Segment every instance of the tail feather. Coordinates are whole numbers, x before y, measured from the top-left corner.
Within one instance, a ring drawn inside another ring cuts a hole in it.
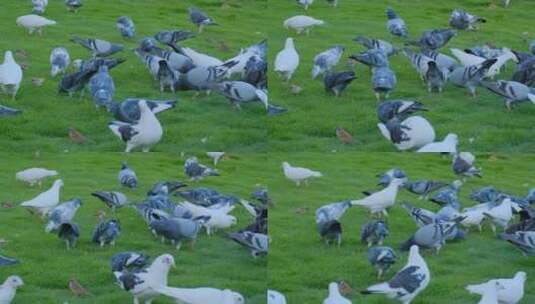
[[[388,294],[391,289],[388,285],[387,283],[381,283],[369,287],[365,290],[361,291],[360,293],[364,295],[375,294]]]

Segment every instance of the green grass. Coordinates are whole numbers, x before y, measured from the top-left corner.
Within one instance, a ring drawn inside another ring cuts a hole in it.
[[[459,7],[488,19],[477,32],[460,32],[442,51],[449,54],[449,48],[464,48],[489,42],[499,46],[505,46],[525,52],[534,36],[530,14],[535,8],[535,1],[515,1],[508,10],[500,6],[490,9],[488,0],[414,1],[381,0],[377,1],[355,0],[341,0],[338,8],[332,8],[326,2],[317,0],[307,11],[293,1],[269,1],[271,22],[274,26],[269,29],[271,68],[276,55],[283,47],[286,37],[293,37],[300,59],[300,65],[291,82],[304,90],[298,95],[291,94],[288,84],[274,74],[270,76],[271,99],[289,108],[289,114],[274,118],[269,124],[269,144],[272,151],[329,151],[333,150],[386,151],[396,151],[395,147],[383,138],[377,127],[376,107],[377,103],[372,91],[369,69],[360,64],[356,68],[357,79],[346,90],[340,99],[326,93],[321,80],[312,80],[310,75],[314,56],[336,44],[344,45],[346,50],[338,67],[339,71],[347,68],[347,56],[365,49],[351,40],[360,35],[388,40],[401,47],[404,41],[392,36],[386,30],[385,8],[390,4],[406,21],[412,38],[419,36],[424,30],[448,27],[449,13]],[[391,58],[391,65],[398,78],[398,85],[391,95],[391,99],[414,99],[422,102],[431,110],[423,115],[434,125],[438,140],[442,140],[449,132],[458,133],[460,140],[460,148],[465,150],[514,152],[523,151],[533,151],[535,147],[530,127],[535,108],[530,104],[523,104],[510,112],[505,109],[502,99],[483,89],[479,90],[480,96],[475,100],[465,95],[467,91],[449,84],[442,95],[435,93],[429,94],[406,58],[401,54]],[[283,20],[296,15],[308,15],[326,22],[325,26],[315,27],[308,36],[298,35],[282,26]],[[334,132],[336,126],[341,126],[349,130],[354,136],[356,143],[345,146],[339,143]],[[510,62],[501,76],[505,79],[509,79],[514,67]],[[470,138],[474,138],[473,143],[468,142]],[[526,31],[527,37],[521,36]]]
[[[152,236],[143,220],[133,208],[119,209],[118,217],[122,225],[122,234],[115,247],[101,247],[91,242],[92,231],[98,220],[96,215],[99,210],[110,212],[104,204],[89,194],[94,190],[119,190],[126,194],[131,202],[140,202],[145,196],[147,190],[156,182],[162,180],[185,180],[182,170],[183,159],[176,156],[155,153],[126,156],[113,152],[104,157],[94,153],[83,153],[54,155],[45,153],[39,159],[27,154],[19,156],[2,154],[2,173],[0,177],[0,202],[12,202],[16,207],[10,209],[0,208],[0,239],[7,239],[8,243],[0,248],[0,254],[18,258],[21,262],[18,266],[0,267],[0,281],[12,274],[20,275],[26,284],[17,293],[14,303],[131,303],[131,296],[115,285],[110,266],[110,257],[119,252],[133,250],[147,253],[153,258],[164,253],[172,253],[178,266],[169,273],[169,286],[194,287],[206,286],[232,289],[244,294],[248,303],[265,304],[267,262],[265,258],[253,259],[247,250],[224,237],[224,230],[210,237],[203,232],[192,250],[187,244],[178,252],[170,243],[162,244]],[[21,169],[35,166],[58,170],[65,183],[61,196],[62,201],[75,197],[81,198],[83,204],[75,218],[81,229],[81,236],[76,249],[67,251],[63,242],[56,235],[44,233],[45,222],[17,205],[22,201],[30,199],[51,185],[53,180],[47,180],[42,189],[32,188],[15,180],[14,174]],[[218,167],[222,173],[221,177],[208,179],[192,185],[213,187],[223,192],[247,198],[257,184],[266,184],[261,174],[264,155],[252,155],[246,156],[232,156],[220,163]],[[140,186],[135,190],[121,189],[116,178],[121,160],[126,160],[137,173]],[[93,294],[84,298],[77,298],[70,293],[67,285],[70,278],[75,278]],[[247,225],[253,219],[240,207],[233,212],[238,218],[238,225],[229,230],[235,231]],[[154,303],[173,303],[163,297],[159,297]],[[209,162],[204,156],[201,161]]]
[[[27,58],[14,58],[20,63],[29,63],[29,68],[24,73],[23,81],[16,102],[4,95],[0,95],[0,104],[22,109],[25,113],[15,118],[3,119],[0,125],[0,144],[4,151],[34,151],[40,149],[46,151],[124,151],[124,144],[107,128],[107,123],[113,119],[104,109],[96,110],[89,93],[82,99],[57,94],[58,79],[50,78],[49,54],[54,47],[63,46],[69,50],[72,59],[90,57],[89,51],[69,41],[72,35],[100,38],[124,44],[127,49],[116,56],[128,58],[125,63],[111,71],[117,88],[115,99],[120,100],[130,97],[157,99],[179,98],[179,103],[176,109],[158,115],[165,131],[161,142],[154,147],[154,151],[174,152],[188,150],[204,151],[209,150],[241,151],[254,152],[263,151],[266,143],[266,113],[259,104],[245,105],[242,111],[235,110],[224,97],[216,94],[206,97],[193,98],[193,92],[178,92],[176,96],[168,92],[161,94],[145,67],[130,49],[135,48],[140,39],[166,29],[183,29],[196,31],[187,14],[187,8],[193,5],[202,9],[221,25],[209,27],[199,36],[182,44],[214,56],[225,59],[235,56],[241,48],[259,42],[267,37],[263,27],[258,22],[264,13],[267,2],[263,0],[244,1],[234,0],[224,1],[229,5],[223,8],[220,1],[200,0],[194,1],[142,0],[86,0],[82,9],[76,14],[67,12],[62,1],[51,1],[44,16],[57,21],[57,25],[45,28],[43,36],[28,35],[25,29],[16,26],[15,19],[31,12],[31,1],[4,1],[0,14],[0,25],[2,36],[0,43],[0,53],[9,50],[27,50],[31,55]],[[120,15],[128,15],[135,21],[137,36],[133,41],[123,40],[115,26],[116,20]],[[67,129],[71,124],[93,141],[85,145],[78,145],[71,142],[67,134]],[[30,83],[33,77],[46,79],[44,85],[38,88]],[[222,41],[228,46],[230,51],[223,51],[219,46]],[[201,138],[208,138],[205,144],[201,142]]]
[[[381,296],[362,296],[357,292],[377,282],[376,272],[367,262],[367,246],[359,242],[360,228],[369,218],[369,211],[359,207],[350,208],[341,220],[343,231],[343,240],[340,248],[326,246],[317,233],[315,221],[315,210],[325,204],[342,200],[362,198],[361,191],[374,189],[377,182],[375,175],[394,167],[404,169],[411,180],[426,179],[449,181],[456,179],[450,168],[450,159],[436,155],[416,156],[391,153],[368,154],[358,153],[321,154],[316,153],[296,153],[291,155],[273,154],[269,166],[274,171],[268,175],[276,177],[267,182],[278,205],[270,214],[270,234],[272,238],[268,266],[269,288],[279,290],[287,295],[289,303],[320,303],[327,295],[327,286],[330,281],[345,280],[353,287],[352,303],[383,304],[398,303]],[[463,242],[447,243],[438,256],[428,251],[422,253],[431,270],[431,281],[427,289],[417,297],[414,303],[429,304],[462,304],[477,303],[478,299],[463,289],[465,285],[499,277],[512,277],[516,271],[527,271],[528,277],[523,304],[535,302],[534,259],[525,257],[508,243],[495,238],[486,224],[482,233],[471,231]],[[461,201],[464,206],[474,205],[467,197],[472,190],[481,186],[492,185],[503,191],[525,196],[529,188],[535,187],[532,164],[535,160],[533,156],[478,155],[477,164],[483,168],[484,179],[468,181],[461,190]],[[416,230],[415,224],[398,202],[407,201],[432,210],[438,210],[437,206],[430,202],[418,200],[416,196],[403,190],[397,198],[397,204],[390,210],[388,221],[391,235],[385,240],[385,245],[393,247],[398,253],[399,261],[384,277],[389,278],[406,263],[407,253],[402,253],[396,248]],[[299,187],[283,177],[276,166],[285,160],[296,166],[302,166],[321,171],[325,177],[311,181],[309,186]]]

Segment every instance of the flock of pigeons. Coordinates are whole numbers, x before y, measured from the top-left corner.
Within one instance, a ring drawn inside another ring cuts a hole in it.
[[[206,26],[218,25],[215,21],[197,8],[191,6],[188,10],[189,19],[198,29],[198,34],[185,30],[163,30],[150,37],[142,38],[134,52],[154,79],[160,91],[192,91],[209,93],[214,91],[226,98],[239,109],[243,104],[258,102],[262,104],[268,114],[272,115],[286,112],[285,108],[269,104],[267,92],[267,64],[266,60],[267,44],[266,40],[240,50],[239,54],[225,61],[178,44],[201,34]],[[120,102],[114,100],[116,88],[111,70],[123,63],[126,59],[111,56],[125,51],[125,47],[121,44],[96,38],[83,38],[75,36],[69,40],[90,51],[91,56],[85,60],[77,59],[72,61],[66,47],[53,48],[50,55],[51,77],[60,76],[58,91],[72,96],[78,92],[82,97],[87,89],[96,107],[104,107],[116,120],[108,124],[111,131],[126,143],[126,153],[138,148],[147,151],[162,139],[163,128],[155,114],[176,107],[177,100],[150,100],[146,98],[129,98]],[[23,78],[23,69],[15,60],[11,51],[5,51],[4,61],[0,67],[0,85],[5,93],[15,99]],[[33,8],[32,14],[17,18],[17,24],[27,29],[30,34],[36,31],[41,34],[44,27],[53,25],[57,22],[40,16],[46,12],[48,0],[32,0]],[[122,16],[117,19],[116,26],[119,34],[125,39],[131,41],[136,38],[135,22],[128,16]],[[0,117],[22,114],[21,110],[0,105]],[[81,0],[65,0],[67,7],[75,9],[82,7]]]
[[[371,70],[371,87],[380,103],[377,108],[378,126],[382,135],[400,150],[416,150],[420,152],[455,152],[458,144],[457,135],[453,133],[447,134],[442,141],[436,141],[435,131],[431,123],[425,118],[414,113],[420,111],[427,111],[423,104],[416,100],[388,99],[400,81],[390,64],[390,57],[401,55],[405,56],[430,92],[441,92],[449,82],[458,87],[465,88],[476,98],[476,88],[483,87],[503,98],[509,111],[517,104],[525,102],[535,103],[535,88],[529,87],[535,85],[535,41],[531,44],[529,52],[516,51],[505,47],[497,47],[489,44],[479,45],[464,50],[451,48],[452,57],[442,50],[452,40],[463,31],[475,31],[487,20],[459,8],[452,12],[449,19],[450,28],[442,28],[425,31],[416,39],[409,35],[409,26],[390,6],[386,10],[386,30],[400,42],[401,46],[385,40],[362,36],[355,37],[354,41],[363,47],[365,51],[348,55],[352,67],[348,69],[339,68],[338,64],[343,56],[346,47],[337,44],[319,53],[314,57],[311,73],[312,79],[323,78],[323,85],[326,91],[338,97],[357,77],[354,68],[358,62]],[[297,49],[306,47],[304,39],[301,47],[295,44],[294,38],[288,37],[284,47],[275,57],[274,70],[288,83],[300,65],[300,56]],[[299,34],[304,33],[308,35],[313,27],[323,25],[325,21],[305,15],[297,15],[282,22],[286,28],[294,30]],[[495,80],[509,61],[517,63],[516,69],[511,79],[503,79]],[[297,0],[306,9],[313,4],[313,0]],[[302,89],[292,84],[292,93],[298,93]],[[339,135],[340,130],[336,129],[338,136],[343,143],[350,142]],[[338,1],[330,1],[335,7]]]
[[[226,232],[225,237],[248,249],[254,258],[267,255],[269,239],[267,232],[267,209],[272,203],[265,188],[258,188],[251,194],[256,204],[211,188],[201,187],[183,189],[188,185],[179,181],[162,181],[153,185],[149,190],[145,199],[140,203],[132,203],[122,191],[95,191],[90,194],[111,209],[113,216],[107,219],[104,211],[99,211],[99,221],[94,227],[91,242],[101,247],[115,245],[123,232],[117,214],[121,208],[128,207],[135,209],[147,226],[147,230],[163,243],[169,243],[179,251],[182,244],[188,242],[193,247],[203,228],[209,236],[219,229],[226,230],[237,224],[237,218],[230,214],[240,204],[254,218],[250,224],[234,232]],[[223,290],[205,287],[197,288],[181,288],[169,287],[167,283],[168,272],[175,262],[172,254],[164,254],[157,257],[151,263],[149,257],[141,252],[129,251],[115,254],[111,260],[112,272],[119,287],[133,295],[135,303],[149,303],[155,298],[162,295],[170,298],[178,303],[201,304],[243,304],[245,300],[241,294],[227,289]],[[66,245],[67,250],[75,247],[81,235],[81,227],[75,221],[76,214],[83,205],[81,199],[77,198],[62,202],[60,192],[65,183],[60,178],[53,182],[52,187],[33,198],[19,204],[33,214],[37,214],[46,220],[45,232],[57,234]],[[219,171],[199,163],[196,157],[190,157],[184,163],[184,173],[194,182],[209,176],[219,176]],[[31,168],[16,173],[16,179],[31,185],[40,185],[44,179],[59,175],[57,171],[40,168]],[[0,303],[9,304],[15,296],[17,288],[24,284],[19,276],[10,276],[0,288]],[[137,174],[123,162],[117,178],[120,186],[127,189],[139,187]],[[19,264],[19,260],[0,255],[0,267]],[[221,158],[220,154],[214,155],[209,153],[216,165]],[[178,204],[175,199],[183,201]]]

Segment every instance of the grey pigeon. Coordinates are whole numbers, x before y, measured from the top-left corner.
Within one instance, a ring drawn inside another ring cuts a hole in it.
[[[473,66],[461,67],[457,68],[451,72],[449,78],[454,84],[458,86],[467,88],[474,98],[476,95],[476,87],[480,84],[481,80],[485,75],[490,67],[496,63],[497,59],[489,59],[478,65]]]
[[[349,56],[350,59],[354,60],[370,67],[384,67],[389,65],[387,54],[381,49],[370,49],[365,51],[358,54],[354,54]]]
[[[133,21],[130,17],[126,16],[122,16],[117,19],[116,25],[122,37],[127,38],[134,38],[135,34],[135,26]]]
[[[40,15],[44,14],[45,11],[48,4],[48,0],[32,0],[32,13],[35,14]]]
[[[357,78],[353,71],[345,71],[343,72],[327,72],[324,78],[324,82],[325,90],[329,92],[334,92],[335,96],[339,96],[341,92],[345,90],[345,89],[351,82]]]
[[[76,223],[70,222],[63,222],[59,227],[57,233],[58,233],[58,237],[64,241],[66,243],[67,249],[70,249],[75,247],[78,239],[80,235],[80,231],[79,227]]]
[[[394,118],[390,120],[383,125],[383,127],[387,129],[386,130],[388,133],[389,139],[392,143],[396,144],[400,144],[407,141],[410,141],[410,138],[406,131],[410,131],[412,129],[411,128],[401,123],[403,122],[397,117],[394,117]]]
[[[178,80],[179,76],[179,73],[171,69],[166,59],[162,59],[158,61],[159,68],[156,77],[159,83],[160,87],[160,92],[164,92],[166,86],[171,90],[174,94],[175,90],[175,84]]]
[[[469,13],[463,10],[457,9],[452,12],[449,20],[449,24],[452,28],[460,30],[475,30],[478,23],[486,23],[486,19]]]
[[[446,238],[451,231],[456,228],[457,222],[448,222],[440,221],[430,224],[426,225],[418,229],[411,238],[401,245],[401,250],[408,250],[413,245],[417,245],[422,248],[434,249],[437,255],[446,242]]]
[[[218,66],[209,66],[211,67],[202,66],[196,67],[181,75],[179,80],[177,83],[177,89],[181,90],[185,90],[208,91],[212,89],[214,85],[221,81],[226,77],[229,70],[231,68],[239,62],[236,61],[230,61]]]
[[[422,80],[425,80],[425,75],[426,75],[429,68],[429,62],[432,62],[433,60],[422,53],[417,53],[412,50],[408,48],[403,48],[402,52],[410,61],[413,67],[417,72]]]
[[[114,255],[111,259],[111,266],[112,272],[121,271],[121,273],[124,269],[143,268],[148,264],[149,260],[149,256],[141,253],[136,252],[132,252],[121,252]]]
[[[79,71],[85,71],[89,70],[98,71],[99,66],[104,65],[108,66],[108,70],[110,70],[121,64],[125,62],[127,60],[124,58],[90,58],[92,59],[85,60],[81,60],[79,63]]]
[[[196,181],[200,180],[207,176],[220,176],[217,170],[208,167],[204,165],[199,163],[197,157],[190,157],[185,161],[184,168],[185,173],[191,180]]]
[[[317,225],[318,231],[322,239],[325,240],[326,244],[334,243],[340,246],[342,241],[342,227],[340,223],[336,220],[331,220],[324,222],[318,222]]]
[[[397,83],[397,79],[395,74],[393,70],[386,66],[373,69],[372,78],[372,86],[375,92],[375,96],[379,102],[382,98],[382,97],[387,98],[389,97],[391,91],[395,89]]]
[[[410,192],[416,194],[420,196],[420,198],[427,198],[427,197],[430,193],[442,188],[443,188],[449,185],[446,183],[436,181],[428,180],[421,180],[419,181],[411,182],[407,182],[404,184],[404,188],[408,190]]]
[[[397,256],[395,252],[392,248],[384,246],[375,246],[368,249],[368,260],[372,266],[376,269],[378,273],[377,278],[380,279],[388,270],[391,266],[397,262]]]
[[[167,61],[167,63],[172,70],[182,73],[185,73],[195,67],[193,63],[192,59],[180,53],[163,49],[158,47],[154,47],[149,50],[151,54],[161,58]]]
[[[524,101],[529,101],[535,105],[535,92],[533,92],[531,88],[519,82],[512,81],[499,80],[495,82],[482,81],[481,84],[489,90],[494,93],[505,98],[505,103],[506,107],[510,110],[513,106],[520,103]]]
[[[400,205],[408,212],[408,213],[411,218],[415,221],[418,227],[422,227],[432,223],[435,222],[436,218],[436,214],[433,212],[429,210],[411,205],[410,203],[405,202]]]
[[[60,73],[64,73],[70,63],[70,56],[68,52],[65,48],[61,47],[58,47],[53,49],[50,56],[51,72],[51,76],[54,77]]]
[[[382,102],[378,107],[377,112],[378,118],[381,122],[386,123],[392,119],[397,118],[402,121],[404,120],[413,114],[420,111],[427,111],[423,104],[417,101],[403,100],[391,100]]]
[[[267,255],[268,249],[269,238],[266,234],[254,233],[247,231],[242,232],[234,233],[228,233],[227,237],[233,240],[239,244],[249,249],[254,258],[263,255]]]
[[[423,49],[435,50],[439,49],[447,44],[456,34],[455,30],[447,29],[437,29],[433,30],[425,31],[419,39],[415,41],[410,42],[410,44],[418,46]]]
[[[14,116],[22,113],[22,111],[17,109],[12,108],[2,105],[0,105],[0,117]]]
[[[19,263],[19,261],[17,259],[6,257],[2,255],[0,255],[0,266],[4,266],[15,265]]]
[[[366,224],[362,226],[360,236],[361,241],[367,244],[369,248],[373,245],[382,245],[385,238],[389,235],[389,231],[386,222],[381,220],[373,221]]]
[[[115,44],[105,40],[89,38],[85,39],[76,36],[70,39],[73,42],[79,44],[87,49],[91,50],[94,57],[105,57],[114,54],[123,50],[123,45]]]
[[[496,58],[504,54],[504,48],[498,48],[490,44],[485,44],[481,46],[477,46],[470,48],[464,50],[466,53],[474,55],[485,58],[486,59],[491,59]],[[513,52],[514,54],[518,56],[520,54]],[[529,54],[525,54],[528,55],[529,57]]]
[[[452,165],[453,172],[457,175],[468,177],[473,177],[475,176],[481,178],[481,173],[480,169],[474,166],[475,156],[468,152],[462,152],[455,155],[453,160]]]
[[[426,56],[436,62],[438,66],[441,70],[445,70],[450,72],[454,70],[458,65],[458,64],[457,60],[450,56],[440,53],[441,52],[426,49],[422,50],[422,54]]]
[[[336,7],[338,4],[338,0],[326,0],[331,6]]]
[[[88,69],[82,71],[74,72],[63,76],[58,87],[58,92],[63,93],[68,93],[72,97],[74,93],[79,92],[82,96],[83,90],[91,78],[97,71],[97,69]]]
[[[273,205],[274,203],[271,198],[268,192],[268,189],[264,187],[260,187],[251,193],[251,197],[259,202],[264,206]],[[534,195],[534,200],[535,198],[535,193]]]
[[[143,203],[135,205],[136,210],[143,218],[147,225],[150,225],[151,222],[171,218],[171,216],[166,212],[165,211],[154,208],[145,203]]]
[[[129,168],[127,164],[124,161],[121,166],[121,170],[119,171],[118,178],[119,181],[122,186],[130,188],[136,188],[138,183],[137,177],[134,171]]]
[[[494,201],[498,198],[499,192],[495,188],[491,186],[486,186],[488,187],[484,187],[477,189],[473,190],[471,194],[470,195],[470,199],[474,200],[480,203],[485,203],[489,202]]]
[[[400,179],[406,182],[408,178],[405,172],[402,170],[398,168],[392,168],[394,169],[390,169],[383,174],[376,175],[379,179],[378,185],[383,187],[387,187],[393,179]]]
[[[113,79],[109,73],[107,65],[101,65],[99,68],[97,73],[90,78],[89,83],[89,88],[94,102],[97,107],[101,106],[106,107],[112,102],[115,92],[115,85]]]
[[[206,222],[211,218],[205,216],[193,219],[177,218],[164,219],[151,222],[149,226],[155,235],[161,236],[163,241],[164,239],[170,240],[173,245],[175,245],[177,250],[179,250],[183,240],[188,240],[195,241],[199,232],[204,224]]]
[[[407,26],[404,20],[398,16],[394,10],[390,7],[388,7],[386,11],[387,17],[387,28],[390,33],[395,36],[406,38],[408,35],[408,31]]]
[[[115,245],[115,242],[120,235],[121,231],[120,225],[118,221],[114,219],[108,220],[101,220],[96,226],[93,233],[92,241],[98,244],[102,247],[106,244]]]
[[[163,194],[167,195],[174,192],[179,189],[188,185],[184,183],[179,181],[162,181],[154,184],[150,190],[147,193],[148,196]]]
[[[69,11],[77,12],[77,10],[83,6],[82,1],[83,0],[65,0],[64,3],[66,7]]]
[[[233,105],[240,109],[242,104],[254,102],[260,102],[267,111],[269,109],[268,96],[264,91],[257,88],[251,84],[241,81],[224,81],[224,82],[217,83],[215,87],[218,92],[230,100]]]
[[[115,210],[122,207],[128,203],[128,201],[126,195],[120,192],[116,191],[97,191],[90,194],[95,197],[96,197],[106,204],[107,206],[113,210]]]
[[[138,49],[134,49],[134,52],[137,56],[144,64],[147,69],[153,77],[156,81],[157,80],[159,68],[160,68],[160,61],[164,59],[156,55],[154,55],[148,52],[146,52],[140,48],[136,48]]]
[[[154,35],[154,38],[159,42],[166,45],[176,45],[177,43],[196,36],[195,35],[195,34],[189,31],[183,30],[164,30],[166,31],[161,31]]]
[[[462,181],[456,180],[449,186],[444,188],[440,191],[439,191],[429,199],[431,201],[441,206],[447,205],[450,204],[457,204],[459,200],[458,198],[458,194],[462,185]]]
[[[313,79],[320,75],[332,70],[338,63],[345,49],[342,45],[337,45],[334,47],[329,49],[318,54],[314,58],[314,62],[312,70],[312,77]]]
[[[383,50],[386,54],[387,56],[391,56],[397,53],[399,51],[392,44],[386,41],[380,39],[368,38],[363,36],[359,36],[354,39],[354,41],[355,41],[368,49],[379,49]]]
[[[513,234],[505,233],[499,234],[499,238],[507,241],[519,249],[527,256],[535,256],[535,231],[518,231]]]
[[[239,199],[231,195],[226,195],[219,192],[213,189],[201,187],[196,188],[184,191],[179,191],[174,194],[177,196],[179,196],[192,203],[198,205],[202,206],[207,207],[220,204],[227,205],[231,205],[239,203]]]
[[[443,70],[439,67],[435,61],[429,61],[428,64],[428,70],[424,76],[424,80],[426,81],[428,89],[430,93],[436,88],[440,94],[447,81],[447,72]]]
[[[522,83],[526,85],[531,86],[535,85],[535,56],[530,56],[530,58],[524,61],[521,60],[512,76],[512,80]],[[518,53],[514,52],[517,57],[519,57]]]
[[[71,222],[82,203],[80,199],[75,198],[71,200],[64,203],[58,205],[51,210],[48,214],[48,222],[46,226],[45,231],[49,233],[52,232],[56,232],[62,223],[66,223]]]
[[[200,34],[203,30],[204,26],[209,25],[218,25],[215,21],[206,15],[205,13],[198,9],[194,7],[189,7],[188,10],[190,21],[198,27],[198,31]]]
[[[258,88],[262,89],[267,88],[267,70],[268,66],[267,61],[263,60],[260,56],[254,55],[248,59],[244,68],[244,74],[242,80],[253,85]]]
[[[142,100],[138,98],[129,98],[119,103],[113,102],[108,104],[108,111],[112,114],[114,118],[120,121],[128,123],[135,123],[140,120],[140,115],[139,102]],[[175,108],[178,101],[176,100],[146,100],[146,103],[153,113],[155,114],[171,109]]]
[[[316,223],[323,223],[335,220],[338,221],[348,209],[352,206],[350,201],[342,201],[340,202],[330,203],[319,208],[315,211]]]

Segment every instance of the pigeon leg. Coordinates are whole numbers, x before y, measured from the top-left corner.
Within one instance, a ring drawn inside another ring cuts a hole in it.
[[[201,23],[198,27],[198,32],[200,35],[203,31],[203,29],[204,25],[202,24]]]
[[[378,271],[377,279],[380,280],[382,277],[383,273],[383,269],[381,268],[379,268]]]
[[[139,301],[139,299],[135,296],[134,295],[133,303],[136,304],[140,304]]]
[[[177,251],[180,250],[181,246],[181,242],[179,240],[176,245],[176,249]]]
[[[375,95],[376,99],[378,102],[381,101],[381,97],[379,92],[375,92]]]

